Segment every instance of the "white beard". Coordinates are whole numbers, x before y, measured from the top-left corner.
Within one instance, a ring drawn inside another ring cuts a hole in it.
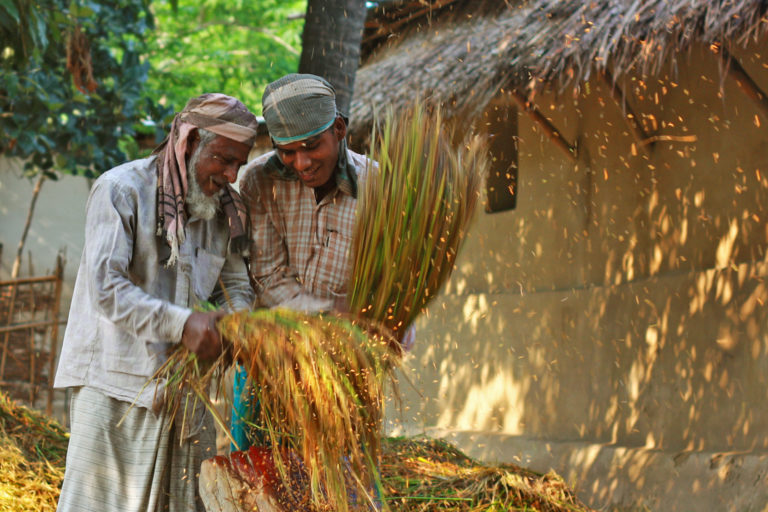
[[[186,198],[186,206],[190,215],[206,220],[212,220],[219,208],[220,202],[220,196],[223,190],[210,197],[205,195],[197,181],[197,165],[199,153],[202,145],[199,145],[195,152],[190,158],[187,168],[187,176],[188,188]]]

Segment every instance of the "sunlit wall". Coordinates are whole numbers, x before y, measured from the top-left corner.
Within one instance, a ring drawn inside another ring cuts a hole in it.
[[[616,82],[642,130],[633,135],[624,109],[613,98],[610,82],[595,77],[575,90],[549,91],[536,95],[533,102],[569,142],[578,146],[578,157],[574,163],[527,114],[519,111],[517,134],[493,133],[518,145],[517,208],[504,213],[479,213],[448,286],[418,323],[418,341],[400,386],[403,404],[389,407],[390,430],[414,432],[436,428],[675,450],[729,451],[768,448],[768,369],[767,260],[768,232],[768,118],[728,75],[715,48],[699,47],[679,57],[656,77],[626,76]],[[757,84],[768,90],[768,57],[758,44],[734,53]],[[501,92],[476,125],[488,127],[504,108],[517,108],[512,99]]]

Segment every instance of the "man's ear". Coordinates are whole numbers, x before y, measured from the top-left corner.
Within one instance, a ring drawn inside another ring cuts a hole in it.
[[[197,128],[194,128],[189,132],[185,154],[187,161],[197,148],[200,141],[200,137],[199,132]]]
[[[346,124],[341,116],[337,116],[334,122],[333,129],[334,127],[334,133],[338,141],[340,141],[345,138],[346,134]]]

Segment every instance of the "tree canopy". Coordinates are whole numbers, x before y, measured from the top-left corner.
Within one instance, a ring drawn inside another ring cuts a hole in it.
[[[285,74],[297,71],[299,58],[306,0],[203,0],[179,0],[175,6],[170,1],[155,0],[151,7],[157,21],[155,30],[148,43],[148,56],[152,66],[149,76],[148,94],[153,94],[163,104],[180,108],[189,98],[205,92],[220,92],[237,97],[256,113],[261,111],[261,95],[266,84]]]
[[[24,159],[26,168],[32,173],[41,171],[53,177],[56,170],[92,176],[125,160],[124,143],[132,138],[140,120],[149,116],[162,117],[163,109],[142,95],[150,65],[142,56],[146,51],[144,40],[154,24],[148,0],[83,1],[55,0],[0,0],[0,153]]]
[[[192,97],[205,92],[223,92],[237,97],[256,113],[260,112],[260,97],[265,85],[283,74],[297,70],[306,0],[234,0],[112,0],[0,0],[0,154],[22,158],[30,175],[41,172],[55,178],[55,170],[92,177],[136,155],[139,151],[135,138],[137,131],[149,132],[155,142],[163,135],[172,115]]]

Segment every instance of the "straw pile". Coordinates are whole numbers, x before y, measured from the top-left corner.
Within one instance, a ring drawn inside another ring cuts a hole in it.
[[[233,353],[205,366],[181,346],[156,376],[167,380],[165,400],[174,418],[179,409],[195,406],[187,390],[191,390],[212,412],[220,427],[228,433],[228,425],[218,416],[207,395],[208,385],[215,380],[221,390],[222,370],[233,357],[243,364],[262,410],[261,423],[252,427],[262,429],[272,448],[274,464],[289,490],[286,454],[300,456],[309,485],[304,496],[290,496],[289,503],[310,503],[317,510],[347,511],[350,493],[371,504],[370,491],[381,487],[375,466],[380,454],[381,399],[385,380],[400,360],[402,336],[450,274],[479,193],[480,177],[487,164],[480,139],[468,139],[457,149],[450,147],[452,133],[438,111],[431,113],[419,104],[401,113],[387,112],[381,131],[373,136],[372,157],[380,166],[368,170],[358,203],[357,226],[351,253],[350,316],[299,313],[282,309],[232,313],[218,323],[223,336],[231,342]]]
[[[0,510],[10,512],[35,511],[55,511],[64,472],[64,466],[68,437],[64,429],[56,422],[35,411],[19,405],[0,392]]]
[[[589,512],[588,508],[579,502],[558,476],[553,474],[541,475],[513,465],[494,467],[484,466],[466,456],[448,443],[440,440],[393,438],[385,438],[382,442],[381,478],[386,502],[391,510],[404,512],[521,510],[549,512]],[[18,405],[0,392],[0,510],[10,512],[54,511],[64,470],[67,436],[61,426],[37,412]],[[271,484],[280,485],[275,479]],[[304,509],[296,506],[292,510]]]
[[[389,507],[394,511],[408,512],[423,511],[486,512],[516,510],[551,512],[587,512],[591,510],[577,499],[561,478],[553,472],[542,475],[514,465],[486,466],[468,457],[451,445],[443,441],[423,439],[387,438],[383,444],[382,478]]]

